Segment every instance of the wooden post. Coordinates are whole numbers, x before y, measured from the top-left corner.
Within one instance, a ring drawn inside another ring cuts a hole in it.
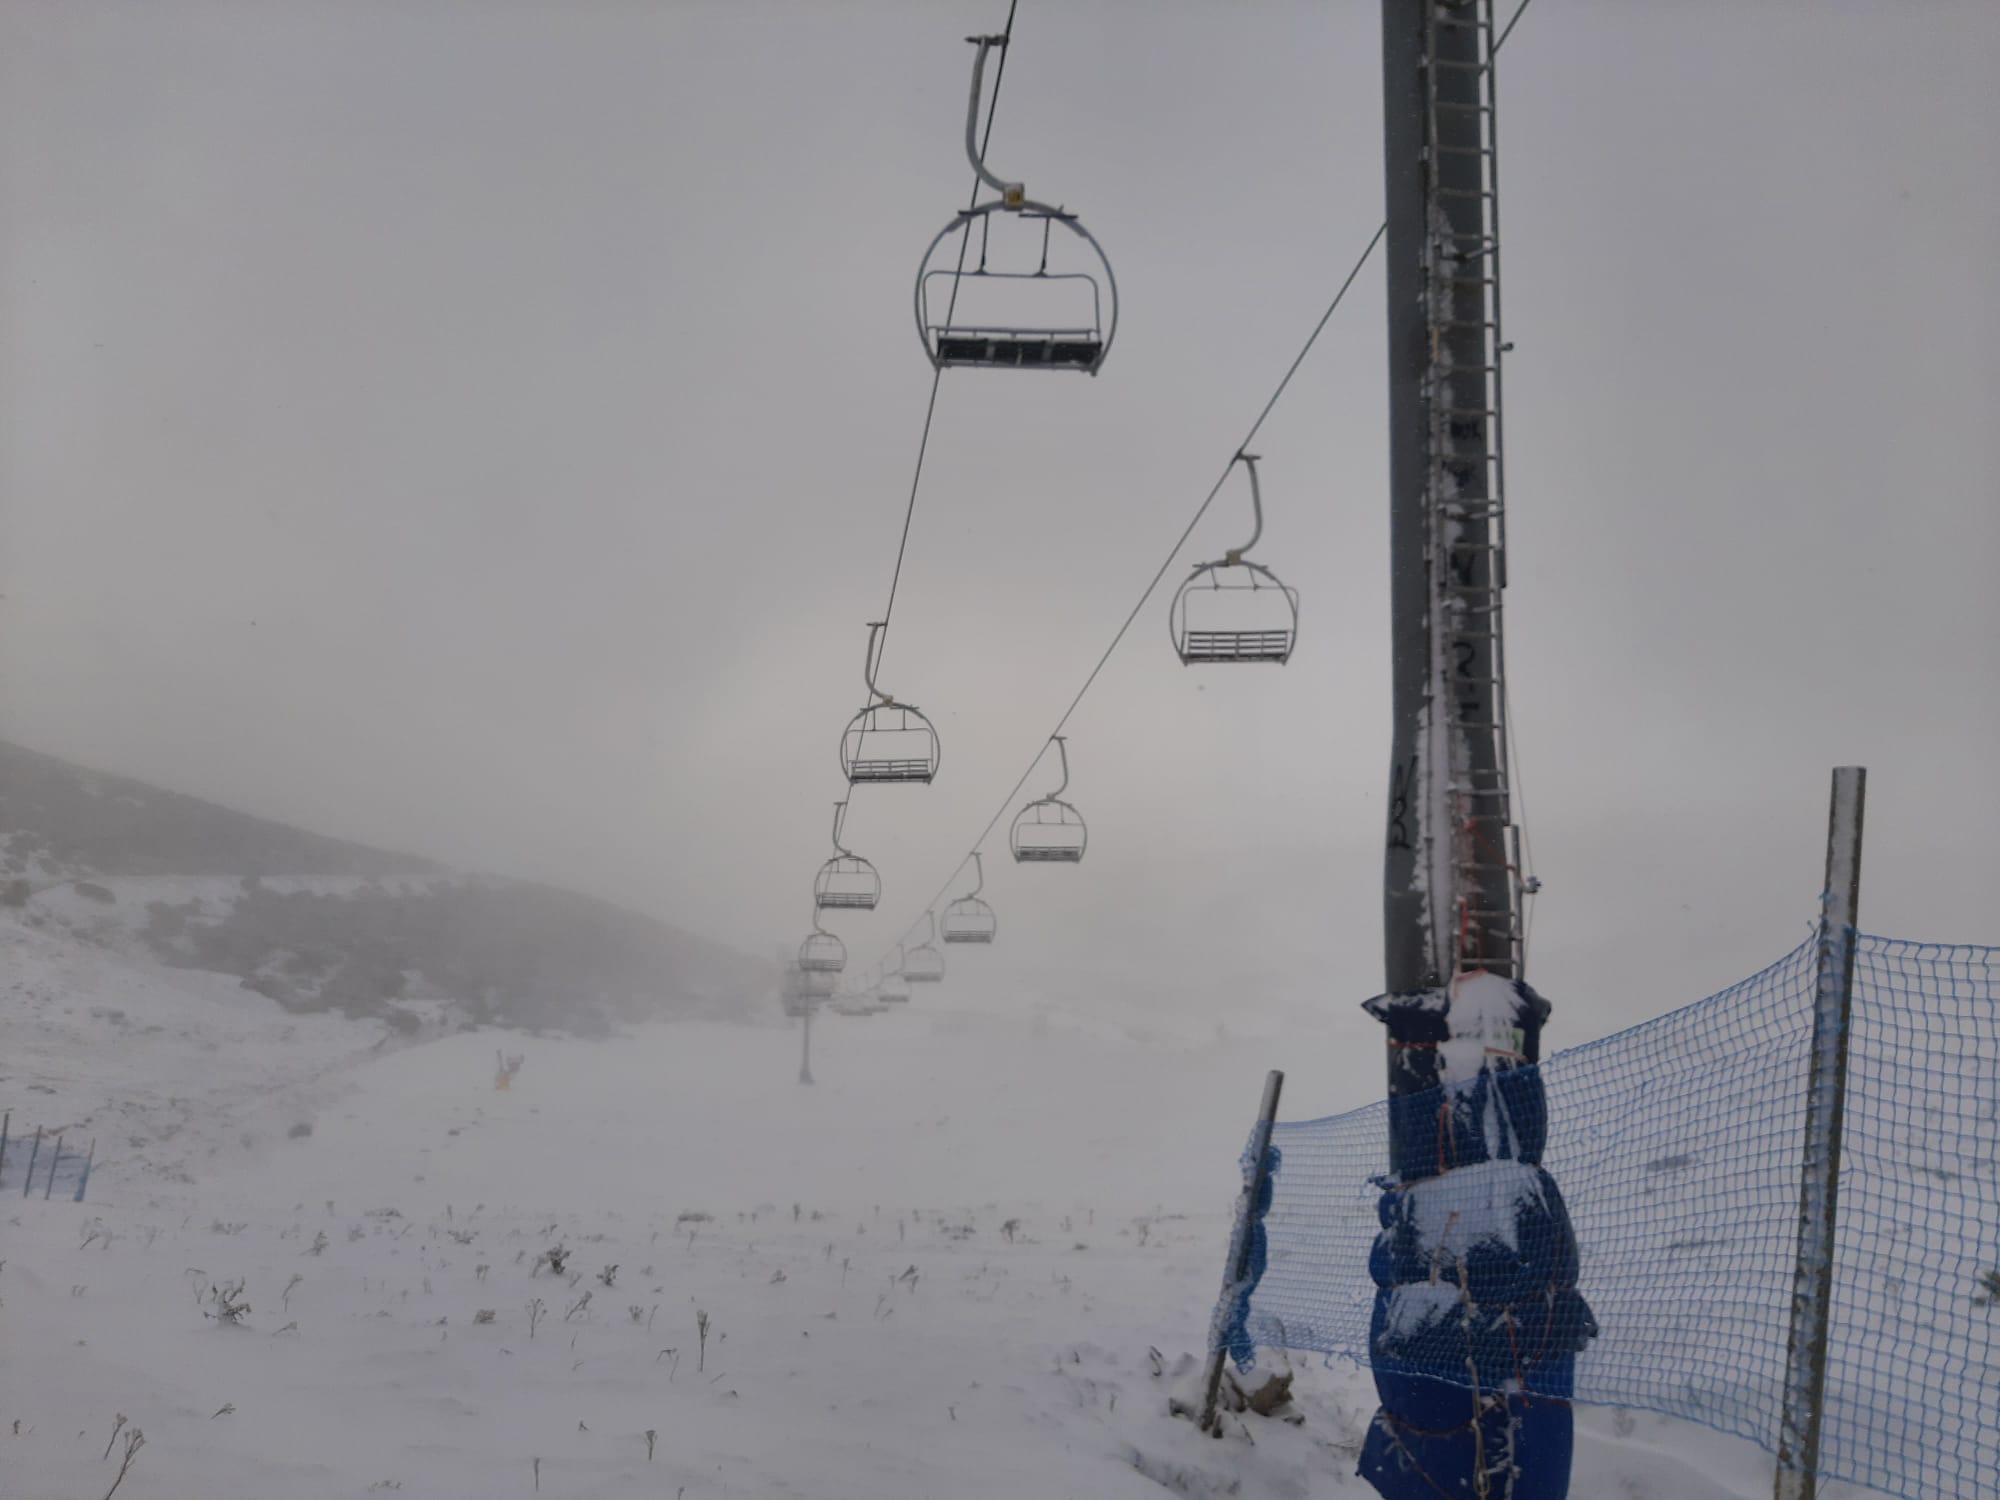
[[[45,1187],[45,1201],[51,1197],[57,1171],[60,1163],[63,1136],[60,1132],[55,1143],[52,1159]]]
[[[1807,1092],[1796,1263],[1774,1486],[1774,1500],[1815,1500],[1823,1409],[1851,1012],[1866,769],[1842,766],[1833,771],[1825,882],[1819,928],[1816,990]]]
[[[27,1197],[31,1188],[33,1173],[38,1159],[42,1128],[38,1126],[35,1135],[30,1158],[24,1177],[23,1198]]]
[[[88,1149],[85,1166],[82,1171],[73,1201],[78,1202],[84,1202],[89,1178],[94,1162],[94,1138],[92,1138]]]
[[[1248,1274],[1252,1237],[1252,1221],[1269,1174],[1269,1145],[1284,1078],[1280,1070],[1269,1071],[1250,1148],[1254,1164],[1239,1196],[1231,1242],[1234,1252],[1226,1272],[1223,1295],[1228,1298]],[[1217,1433],[1216,1408],[1228,1350],[1220,1346],[1211,1353],[1199,1426],[1201,1431]]]
[[[4,1183],[4,1174],[9,1128],[11,1120],[11,1110],[0,1114],[0,1183]]]

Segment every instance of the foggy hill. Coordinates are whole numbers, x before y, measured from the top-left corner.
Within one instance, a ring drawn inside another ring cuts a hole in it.
[[[84,876],[221,875],[233,877],[268,874],[370,877],[443,872],[434,862],[318,835],[122,777],[90,771],[57,758],[0,740],[0,867],[15,876],[33,872],[51,880]]]
[[[490,1023],[598,1034],[621,1021],[693,1016],[736,1017],[761,1007],[775,979],[764,964],[603,900],[546,885],[455,872],[431,861],[323,836],[0,742],[0,903],[24,909],[27,920],[108,945],[137,949],[167,964],[230,974],[287,1009],[376,1016],[409,1031],[426,1024]]]

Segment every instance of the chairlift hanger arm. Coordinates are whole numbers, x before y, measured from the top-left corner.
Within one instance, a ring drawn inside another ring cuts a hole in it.
[[[1225,555],[1225,562],[1231,565],[1241,562],[1243,557],[1261,538],[1263,527],[1263,513],[1257,468],[1258,456],[1241,450],[1236,457],[1248,470],[1254,519],[1254,529],[1249,539],[1239,547],[1229,550]]]
[[[1048,794],[1048,800],[1053,801],[1060,799],[1068,784],[1069,774],[1066,751],[1065,736],[1056,735],[1051,737],[1058,749],[1062,771],[1062,779],[1060,785]]]
[[[978,118],[983,89],[983,72],[988,52],[996,47],[1004,48],[1008,42],[1005,36],[975,36],[965,39],[977,47],[972,76],[965,134],[966,155],[979,179],[999,193],[1004,204],[1010,209],[1019,209],[1025,203],[1025,187],[1023,183],[1006,181],[989,170],[984,161],[978,138]]]
[[[847,804],[845,800],[834,803],[834,816],[832,832],[832,844],[837,854],[849,858],[855,858],[850,851],[841,844],[841,834],[844,821],[844,814]]]
[[[887,621],[870,622],[868,638],[864,661],[864,679],[871,701],[886,706],[894,705],[895,701],[892,696],[881,692],[875,685],[875,674],[879,659],[878,643],[887,627]]]

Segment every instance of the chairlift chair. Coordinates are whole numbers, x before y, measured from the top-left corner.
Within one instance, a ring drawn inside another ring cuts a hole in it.
[[[1082,860],[1087,844],[1087,828],[1082,816],[1074,806],[1060,797],[1069,780],[1064,736],[1053,736],[1062,763],[1062,782],[1050,795],[1026,804],[1017,815],[1010,830],[1010,847],[1016,862],[1055,863],[1077,863]]]
[[[968,37],[976,46],[964,147],[979,180],[1000,195],[962,211],[935,236],[920,267],[915,292],[915,319],[928,356],[936,368],[961,367],[1067,369],[1095,375],[1109,352],[1118,318],[1115,278],[1101,246],[1073,213],[1027,198],[1024,184],[1003,180],[986,167],[976,134],[987,52],[1005,43],[1003,36]],[[1070,238],[1058,243],[1075,251],[1076,269],[1050,269],[1052,230],[1059,224]],[[1030,271],[1010,241],[1025,238],[1032,245],[1039,224],[1040,262]],[[1005,267],[993,265],[996,239]],[[967,269],[977,234],[977,264]]]
[[[814,881],[814,900],[817,909],[874,910],[879,901],[881,888],[879,874],[870,861],[853,854],[840,844],[846,804],[844,800],[835,804],[832,839],[835,855],[823,864]]]
[[[977,875],[975,887],[964,896],[953,901],[945,908],[940,924],[942,941],[947,944],[992,944],[997,931],[997,917],[991,906],[980,898],[979,892],[983,889],[983,862],[980,852],[976,850],[972,853]]]
[[[869,702],[849,723],[843,735],[840,750],[840,766],[850,785],[912,783],[930,784],[941,764],[941,745],[934,725],[917,709],[881,692],[876,686],[877,644],[887,622],[872,622],[870,626],[863,675],[869,691]]]
[[[1264,518],[1255,455],[1240,452],[1236,457],[1248,470],[1255,526],[1248,541],[1216,561],[1197,564],[1177,592],[1170,606],[1170,632],[1177,654],[1186,665],[1237,662],[1261,662],[1281,665],[1288,661],[1297,640],[1298,594],[1267,568],[1244,557],[1261,536]]]
[[[799,969],[809,974],[836,976],[846,967],[846,947],[837,935],[826,931],[818,925],[818,911],[815,907],[813,931],[801,944],[796,961]]]
[[[911,998],[909,990],[902,976],[903,950],[899,944],[896,963],[885,967],[882,979],[878,987],[879,998],[885,1005],[898,1005],[907,1004]]]
[[[926,912],[930,935],[925,942],[909,950],[902,966],[902,978],[908,983],[934,983],[942,981],[945,976],[945,962],[943,952],[935,946],[936,932],[935,916],[933,912]]]

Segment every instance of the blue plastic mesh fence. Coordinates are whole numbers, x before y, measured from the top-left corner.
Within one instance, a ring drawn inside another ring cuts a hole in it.
[[[1797,1240],[1800,1165],[1816,951],[1811,941],[1755,976],[1707,999],[1630,1030],[1543,1060],[1549,1131],[1543,1162],[1566,1201],[1580,1251],[1579,1287],[1599,1330],[1576,1357],[1575,1400],[1661,1411],[1776,1448]],[[2000,949],[1920,945],[1863,936],[1858,943],[1821,1473],[1922,1500],[2000,1495],[2000,1034]],[[1318,1351],[1368,1362],[1375,1286],[1368,1273],[1387,1158],[1387,1105],[1379,1103],[1335,1118],[1278,1124],[1271,1138],[1278,1162],[1265,1221],[1266,1264],[1240,1328],[1254,1345]],[[1506,1205],[1455,1199],[1526,1192],[1521,1167],[1501,1162],[1441,1178],[1443,1211],[1491,1226],[1511,1224]],[[1464,1322],[1460,1291],[1447,1284],[1412,1295],[1408,1318]],[[1437,1342],[1439,1368],[1411,1367],[1437,1379],[1465,1381],[1465,1326]],[[1533,1365],[1500,1331],[1491,1358]],[[1479,1267],[1457,1277],[1478,1289]]]

